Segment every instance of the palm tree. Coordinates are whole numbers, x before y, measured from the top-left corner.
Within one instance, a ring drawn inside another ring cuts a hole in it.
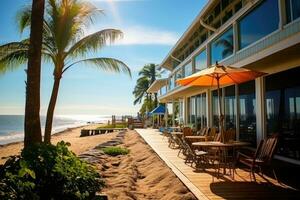
[[[134,89],[133,93],[135,97],[134,104],[134,105],[139,104],[140,104],[145,96],[146,96],[146,99],[149,99],[149,94],[147,92],[148,87],[149,89],[150,84],[149,80],[145,77],[142,77],[137,80],[137,83]]]
[[[45,142],[50,144],[52,127],[53,117],[59,89],[61,77],[66,71],[80,63],[86,66],[92,65],[97,67],[102,70],[117,72],[123,72],[131,76],[130,70],[125,63],[119,60],[111,58],[103,57],[86,58],[91,51],[96,51],[122,37],[122,31],[114,29],[107,29],[101,30],[89,35],[85,36],[84,32],[93,22],[95,16],[102,12],[90,3],[78,0],[48,0],[44,21],[44,26],[42,55],[45,61],[51,61],[54,66],[53,74],[54,78],[54,82],[47,113],[45,129]],[[10,43],[0,47],[0,72],[4,67],[5,70],[12,69],[16,64],[20,64],[27,59],[27,40]],[[26,28],[30,26],[30,11],[28,8],[21,11],[19,15],[19,24],[21,32]]]
[[[40,118],[39,111],[40,113],[40,88],[41,66],[41,54],[42,44],[43,22],[44,8],[45,4],[44,0],[33,0],[32,5],[31,22],[32,26],[30,32],[30,42],[28,54],[28,66],[27,70],[26,93],[25,114],[24,131],[25,135],[24,142],[24,149],[33,144],[41,143],[42,141]]]
[[[161,75],[156,69],[156,65],[154,64],[148,64],[146,65],[145,65],[139,73],[139,77],[140,76],[143,78],[147,79],[149,81],[149,85],[148,88],[156,79],[157,78],[161,76]],[[158,103],[157,99],[157,95],[155,92],[154,97],[154,104],[156,107]],[[149,100],[152,101],[152,100],[153,99]]]

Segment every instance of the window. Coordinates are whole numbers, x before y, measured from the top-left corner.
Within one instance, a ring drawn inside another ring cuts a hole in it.
[[[196,98],[194,97],[190,97],[189,99],[188,97],[189,109],[189,123],[195,125],[196,121]]]
[[[204,93],[196,96],[196,126],[197,130],[200,130],[201,127],[206,127],[207,125],[206,107],[206,93]]]
[[[289,23],[294,20],[300,17],[300,1],[298,0],[285,0],[286,6],[287,22],[288,23]]]
[[[256,146],[256,109],[255,88],[255,81],[249,81],[238,86],[239,94],[239,113],[240,111],[239,118],[239,138],[241,141],[245,141],[250,143],[253,145],[251,146]]]
[[[170,90],[174,89],[175,85],[175,79],[174,81],[175,77],[176,76],[172,75],[169,80],[169,88]]]
[[[231,129],[231,128],[235,129],[236,125],[236,106],[235,108],[236,103],[235,90],[235,85],[230,86],[226,87],[225,88],[224,107],[225,111],[225,129]]]
[[[300,67],[279,73],[272,75],[266,77],[266,95],[265,104],[266,108],[267,130],[267,134],[278,133],[280,134],[278,146],[278,154],[287,157],[295,159],[300,160],[300,83],[299,81]]]
[[[271,33],[278,29],[279,21],[279,14],[278,1],[270,0],[265,0],[265,1],[252,11],[240,20],[238,24],[239,28],[239,48],[242,49],[258,40]]]
[[[189,62],[186,66],[185,64],[184,71],[184,77],[186,77],[193,74],[193,71],[192,62]]]
[[[206,50],[204,50],[198,54],[195,58],[195,70],[196,72],[206,68],[207,66],[207,59]]]
[[[177,80],[183,78],[183,70],[181,69],[179,70],[175,73],[175,83],[174,83],[176,87],[178,85],[176,81]]]
[[[231,55],[232,55],[233,51],[233,29],[231,28],[224,33],[218,38],[213,41],[211,45],[211,49],[212,61],[213,65],[216,61],[218,61],[222,60]]]

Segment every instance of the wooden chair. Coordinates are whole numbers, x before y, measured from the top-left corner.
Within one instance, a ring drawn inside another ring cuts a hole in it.
[[[186,154],[185,163],[191,163],[191,166],[194,162],[195,164],[197,169],[198,169],[200,165],[204,170],[204,164],[208,163],[207,156],[206,158],[207,152],[199,150],[197,150],[193,149],[184,139],[182,140],[185,147]]]
[[[194,135],[192,133],[192,129],[189,127],[184,127],[183,130],[183,136],[189,136]]]
[[[261,140],[258,147],[257,148],[255,153],[254,156],[249,156],[238,151],[237,158],[235,165],[239,162],[240,162],[249,167],[250,169],[250,178],[251,180],[251,174],[256,182],[255,173],[255,169],[258,169],[259,171],[262,175],[263,176],[262,168],[265,167],[270,167],[272,170],[273,174],[277,181],[278,181],[275,171],[271,164],[275,151],[278,140],[278,134],[273,134],[272,136],[264,140]]]
[[[230,141],[231,140],[235,140],[236,139],[235,134],[235,130],[233,129],[228,129],[230,130],[226,130],[224,133],[224,138],[225,142],[224,140],[225,143]]]

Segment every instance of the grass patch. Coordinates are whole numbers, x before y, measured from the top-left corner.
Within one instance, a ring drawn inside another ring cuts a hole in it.
[[[110,124],[111,125],[106,125],[98,127],[97,129],[114,128],[127,128],[127,124],[117,124],[114,126]]]
[[[130,151],[129,149],[120,147],[106,147],[102,149],[104,153],[109,155],[112,156],[125,155],[129,153]]]

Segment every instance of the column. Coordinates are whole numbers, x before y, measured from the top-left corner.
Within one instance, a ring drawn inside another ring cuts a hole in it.
[[[212,105],[211,107],[212,103],[211,92],[209,89],[206,92],[207,96],[206,101],[206,106],[207,104],[206,108],[207,120],[207,125],[208,127],[212,127]]]
[[[266,134],[266,130],[265,107],[265,89],[264,78],[262,77],[260,77],[255,79],[255,84],[256,102],[256,126],[257,142],[257,146],[261,140],[265,138]]]
[[[233,51],[234,54],[236,54],[237,50],[238,52],[239,47],[238,43],[239,44],[238,40],[239,42],[238,26],[236,21],[234,21],[233,24],[233,48],[234,46]]]
[[[172,100],[172,125],[174,128],[175,124],[175,113],[174,110],[175,112],[175,107],[174,100]]]
[[[239,93],[239,89],[238,89],[239,87],[237,83],[235,86],[235,95],[236,101],[235,105],[236,115],[236,121],[235,119],[236,125],[236,140],[239,140],[239,122],[240,114]]]
[[[282,30],[284,25],[287,23],[286,13],[286,9],[285,0],[278,0],[279,14],[279,29]]]

